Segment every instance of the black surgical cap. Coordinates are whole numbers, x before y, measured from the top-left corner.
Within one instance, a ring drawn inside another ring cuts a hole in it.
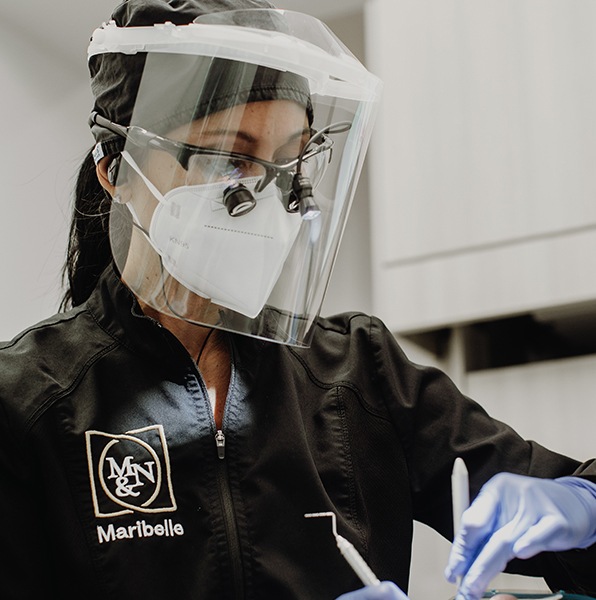
[[[104,53],[91,56],[89,62],[92,92],[95,100],[93,111],[114,122],[125,126],[130,124],[134,108],[136,122],[157,133],[165,133],[176,126],[232,106],[249,102],[280,99],[293,100],[306,107],[309,120],[312,124],[312,110],[308,85],[305,79],[291,73],[219,58],[206,61],[200,57],[178,54],[163,54],[152,56],[151,60],[161,65],[159,78],[154,83],[143,81],[142,98],[138,94],[148,53],[140,52],[136,54]],[[266,0],[127,0],[114,9],[111,19],[120,27],[151,26],[158,23],[170,22],[176,25],[187,25],[202,15],[232,10],[261,9],[276,8]],[[102,143],[104,155],[120,152],[123,147],[123,139],[92,123],[92,132],[97,143]],[[184,95],[174,106],[167,99],[173,89],[184,89]]]

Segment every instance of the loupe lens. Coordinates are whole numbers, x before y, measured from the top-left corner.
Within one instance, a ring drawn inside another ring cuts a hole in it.
[[[233,217],[244,215],[253,210],[256,205],[255,199],[251,192],[242,184],[238,182],[235,182],[224,190],[223,203],[227,210],[229,215]]]

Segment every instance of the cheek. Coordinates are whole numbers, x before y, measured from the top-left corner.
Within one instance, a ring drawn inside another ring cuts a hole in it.
[[[163,196],[172,189],[183,185],[187,185],[187,173],[174,158],[164,153],[153,152],[145,163],[141,168],[145,176],[159,191]]]
[[[152,217],[155,210],[158,205],[158,202],[145,188],[143,193],[134,194],[133,198],[130,200],[130,204],[139,222],[139,224],[147,233],[149,230]]]

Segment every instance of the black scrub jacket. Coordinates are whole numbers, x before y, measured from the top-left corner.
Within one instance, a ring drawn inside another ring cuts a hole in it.
[[[390,579],[407,590],[413,519],[426,523],[448,539],[452,537],[450,479],[454,459],[461,455],[469,468],[472,496],[496,472],[507,471],[545,478],[579,474],[596,481],[596,464],[574,461],[521,438],[507,426],[490,418],[480,406],[462,395],[442,372],[410,363],[381,322],[363,314],[345,314],[318,322],[310,349],[299,349],[227,333],[233,364],[222,430],[217,430],[204,384],[193,360],[172,334],[141,314],[133,296],[110,267],[87,304],[38,324],[0,348],[0,537],[4,549],[0,567],[1,599],[111,600],[280,599],[329,600],[361,585],[334,545],[329,519],[304,519],[305,512],[335,511],[339,533],[354,543],[380,579]],[[596,547],[511,562],[512,571],[544,576],[552,588],[594,594],[596,590]]]

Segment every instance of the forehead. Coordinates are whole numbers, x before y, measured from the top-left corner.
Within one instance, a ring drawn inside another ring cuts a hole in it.
[[[255,102],[234,106],[224,110],[213,113],[176,129],[169,133],[167,137],[196,144],[201,140],[208,141],[209,139],[242,137],[258,140],[266,139],[283,141],[297,135],[301,136],[308,128],[308,121],[305,107],[291,100],[274,100]]]

